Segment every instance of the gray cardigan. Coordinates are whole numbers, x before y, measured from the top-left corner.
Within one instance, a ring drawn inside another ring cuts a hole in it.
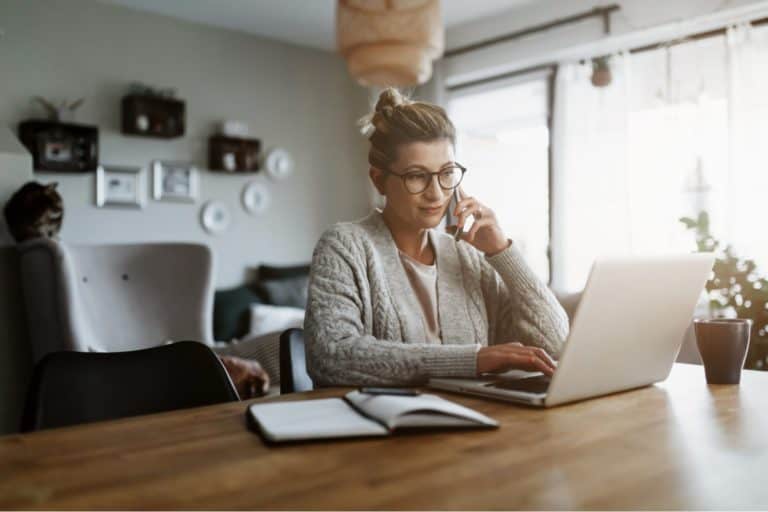
[[[313,253],[305,329],[308,371],[316,386],[347,385],[396,385],[417,384],[435,376],[475,377],[477,352],[481,346],[515,341],[541,347],[556,358],[559,354],[568,331],[567,316],[551,292],[531,271],[514,245],[489,259],[466,242],[457,242],[447,234],[430,229],[429,238],[436,253],[438,310],[443,345],[427,344],[419,305],[403,268],[397,247],[379,211],[375,211],[361,220],[336,224],[322,235]]]

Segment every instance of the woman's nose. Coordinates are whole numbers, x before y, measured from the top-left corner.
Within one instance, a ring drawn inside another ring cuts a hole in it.
[[[432,178],[427,188],[424,192],[425,196],[431,199],[442,199],[444,194],[443,193],[443,189],[440,187],[439,182],[436,176],[432,176]]]

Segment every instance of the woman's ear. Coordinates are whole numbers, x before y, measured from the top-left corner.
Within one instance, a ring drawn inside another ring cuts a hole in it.
[[[384,172],[377,168],[373,166],[369,168],[369,175],[372,182],[379,194],[385,196],[385,189],[384,184],[386,176]]]

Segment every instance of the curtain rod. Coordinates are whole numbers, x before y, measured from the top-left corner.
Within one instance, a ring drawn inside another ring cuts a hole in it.
[[[657,49],[664,46],[673,46],[692,41],[710,38],[725,34],[729,25],[724,27],[694,34],[682,37],[678,39],[667,43],[661,42],[634,48],[629,50],[629,53],[641,53]],[[757,26],[768,23],[768,17],[757,19],[749,22],[750,25]]]
[[[620,5],[612,4],[604,7],[596,7],[591,10],[542,24],[530,27],[514,32],[453,49],[445,52],[444,57],[450,57],[474,51],[490,46],[509,41],[564,25],[581,21],[594,17],[602,17],[604,32],[609,34],[610,30],[610,14],[620,9]]]
[[[505,73],[446,87],[449,92],[451,92],[487,83],[523,75],[538,71],[557,68],[558,62],[551,62]],[[688,35],[667,43],[662,42],[629,49],[627,53],[641,53],[658,49],[665,46],[669,47],[674,46],[688,42],[724,35],[729,25],[721,28]],[[748,22],[753,26],[757,26],[768,24],[768,16]]]

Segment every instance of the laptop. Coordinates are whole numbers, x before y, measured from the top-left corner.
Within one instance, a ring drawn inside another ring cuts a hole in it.
[[[602,259],[594,263],[554,374],[551,379],[542,374],[514,370],[503,374],[486,374],[476,379],[432,378],[427,385],[432,388],[543,407],[548,407],[650,385],[667,378],[678,354],[698,300],[714,263],[714,254],[699,253],[649,258]]]

